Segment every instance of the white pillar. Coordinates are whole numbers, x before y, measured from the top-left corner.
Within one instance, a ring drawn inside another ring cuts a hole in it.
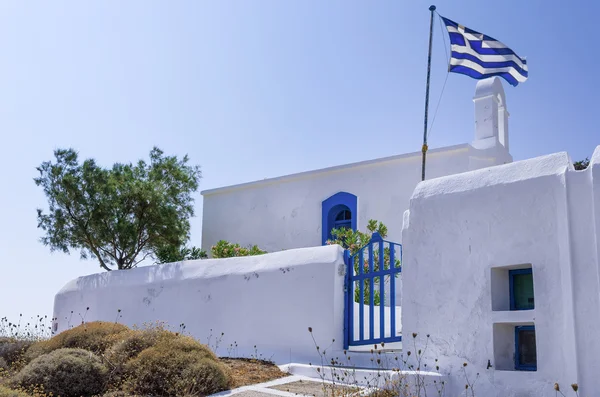
[[[508,118],[509,114],[506,108],[505,96],[501,81],[497,76],[479,81],[476,86],[476,91],[473,99],[475,108],[475,133],[473,146],[478,149],[485,149],[500,145],[504,146],[508,151]]]

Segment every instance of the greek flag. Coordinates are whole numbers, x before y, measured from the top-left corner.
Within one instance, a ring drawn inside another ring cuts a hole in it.
[[[500,76],[513,86],[526,81],[528,76],[528,70],[525,58],[521,58],[512,50],[502,43],[488,36],[465,27],[447,18],[441,17],[446,26],[450,37],[451,47],[450,71],[467,75],[476,79],[482,79],[494,76]]]

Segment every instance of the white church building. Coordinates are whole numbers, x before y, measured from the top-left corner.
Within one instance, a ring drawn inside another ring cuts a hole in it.
[[[202,247],[207,251],[221,239],[244,246],[254,244],[270,253],[284,249],[318,246],[324,244],[330,229],[341,222],[364,232],[368,220],[373,219],[383,222],[389,229],[388,238],[395,242],[401,242],[401,230],[404,211],[408,209],[410,198],[415,187],[421,180],[421,167],[422,155],[420,151],[367,161],[203,191]],[[478,82],[475,94],[475,136],[472,142],[428,151],[426,178],[431,179],[511,162],[512,158],[509,151],[508,126],[509,113],[506,107],[505,94],[500,80],[496,78]]]
[[[382,357],[413,361],[416,349],[425,349],[423,360],[429,370],[414,371],[393,361],[382,364],[383,369],[401,368],[395,379],[428,382],[429,395],[437,395],[433,381],[445,380],[445,396],[455,396],[465,392],[465,375],[476,381],[475,396],[552,396],[555,381],[565,390],[572,384],[579,384],[579,396],[597,396],[600,389],[598,371],[600,315],[600,146],[595,150],[587,170],[575,171],[567,152],[514,162],[509,152],[507,101],[499,78],[478,81],[475,93],[475,137],[471,143],[428,151],[427,179],[421,183],[421,152],[407,154],[204,191],[202,245],[207,251],[220,240],[247,245],[254,244],[271,253],[257,256],[189,261],[95,274],[70,281],[55,296],[54,329],[57,333],[73,327],[72,313],[86,313],[87,320],[114,321],[118,310],[122,322],[132,326],[160,320],[176,326],[184,323],[186,331],[204,342],[222,333],[220,355],[249,356],[259,352],[292,373],[318,376],[312,364],[321,362],[312,338],[334,358],[350,351],[357,371],[374,371],[369,352],[374,344],[387,346]],[[364,231],[369,218],[381,221],[390,229],[385,241],[379,235],[352,257],[338,245],[324,245],[332,228],[343,226]]]

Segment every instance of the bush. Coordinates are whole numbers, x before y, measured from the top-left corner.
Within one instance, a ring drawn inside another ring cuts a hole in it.
[[[8,337],[4,337],[0,339],[0,359],[4,360],[8,367],[19,364],[28,348],[35,342],[27,340],[21,340],[13,338]]]
[[[106,352],[107,359],[113,364],[122,364],[135,357],[142,351],[153,346],[160,341],[177,338],[179,335],[161,328],[150,328],[143,330],[133,330],[115,335],[112,346]]]
[[[4,387],[0,385],[0,397],[30,397],[28,394],[22,391],[15,390]]]
[[[40,356],[62,348],[74,348],[87,350],[97,354],[101,354],[114,343],[115,336],[130,329],[124,325],[110,322],[96,322],[86,323],[61,333],[48,340],[35,343],[27,350],[26,357],[28,362]]]
[[[125,367],[128,377],[123,389],[129,392],[144,395],[179,396],[183,395],[204,396],[227,389],[230,382],[228,369],[217,361],[216,356],[204,345],[189,337],[183,336],[161,339],[155,346],[145,349],[135,358],[129,361]]]
[[[163,264],[190,260],[205,259],[208,257],[205,251],[199,248],[193,246],[189,248],[185,246],[181,247],[170,245],[155,248],[154,255],[158,264]]]
[[[350,255],[356,254],[371,241],[376,231],[384,240],[387,236],[387,227],[381,222],[371,219],[367,225],[367,232],[363,232],[346,228],[334,229],[331,230],[332,239],[327,241],[327,245],[337,244],[346,250],[350,250]],[[390,269],[391,259],[389,247],[385,247],[383,251],[383,265],[384,269],[380,269],[379,250],[375,249],[373,253],[374,261],[374,271],[386,270]],[[357,275],[361,266],[365,274],[369,272],[369,259],[367,250],[363,259],[363,263],[359,263],[359,256],[354,256],[354,268]],[[364,290],[363,304],[370,304],[370,283],[368,279],[364,279]],[[373,295],[374,305],[379,306],[381,298],[379,288],[376,288]],[[354,302],[360,302],[360,292],[358,284],[354,290]],[[401,264],[399,259],[395,258],[393,266],[398,268]],[[378,286],[380,282],[379,277],[374,277],[374,283]]]
[[[26,366],[15,376],[14,381],[17,385],[27,389],[42,385],[45,391],[56,396],[68,397],[92,396],[104,392],[107,378],[107,370],[98,356],[88,351],[80,349],[63,348],[38,357]]]
[[[105,358],[109,365],[111,370],[110,383],[112,387],[120,387],[123,381],[125,373],[124,365],[130,360],[146,349],[153,346],[157,343],[162,340],[172,339],[177,337],[175,333],[167,331],[161,328],[154,328],[143,330],[133,330],[115,335],[114,340],[114,344],[105,352]]]
[[[211,247],[211,253],[213,258],[226,258],[233,257],[250,256],[257,255],[266,254],[266,251],[261,250],[257,245],[247,247],[249,248],[242,247],[238,244],[230,243],[224,240],[220,240],[217,244]]]
[[[176,385],[176,390],[183,392],[176,395],[180,396],[182,395],[191,396],[204,396],[227,389],[230,382],[230,377],[226,368],[219,362],[207,359],[204,359],[185,367],[181,374],[179,381]]]

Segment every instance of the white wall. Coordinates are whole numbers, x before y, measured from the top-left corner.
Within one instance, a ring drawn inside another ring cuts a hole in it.
[[[384,307],[384,322],[386,325],[383,337],[402,336],[402,330],[401,313],[402,309],[400,305],[397,305],[392,309],[388,306]],[[360,303],[354,301],[353,310],[353,320],[354,340],[360,340],[360,328],[363,327],[364,339],[369,339],[371,338],[369,325],[370,305],[363,305],[363,322],[360,321]],[[374,322],[375,326],[372,338],[381,338],[381,328],[379,327],[381,315],[380,306],[375,306],[374,315]],[[391,311],[394,310],[395,334],[391,335]],[[399,299],[397,303],[401,303]]]
[[[480,373],[476,388],[477,396],[545,396],[553,394],[553,382],[559,382],[564,391],[573,383],[580,384],[580,396],[593,396],[600,388],[600,378],[597,374],[600,345],[596,330],[600,329],[600,297],[598,256],[600,240],[600,146],[595,151],[590,169],[575,172],[567,153],[562,153],[428,181],[418,185],[413,195],[403,229],[403,334],[430,334],[429,356],[440,360],[441,370],[451,372],[455,394],[464,390],[464,378],[460,377],[462,363],[466,362],[471,378]],[[502,296],[508,269],[530,263],[533,270],[535,309],[527,311],[509,311],[507,298]],[[536,330],[537,372],[513,371],[514,329],[515,324],[534,324]],[[486,370],[488,359],[493,367]]]
[[[408,208],[410,197],[415,187],[421,180],[421,151],[391,157],[216,189],[202,192],[203,200],[202,247],[209,252],[211,247],[221,239],[247,246],[253,243],[270,252],[286,249],[322,245],[322,235],[321,202],[339,192],[348,192],[358,197],[358,229],[364,231],[369,218],[384,222],[389,230],[388,240],[401,243],[401,229],[403,212]],[[498,77],[478,81],[474,98],[475,138],[472,143],[437,149],[429,151],[427,156],[426,179],[430,179],[511,162],[512,158],[508,150],[508,114],[504,92]]]
[[[212,245],[222,239],[244,245],[255,244],[270,252],[286,249],[321,245],[322,210],[321,202],[342,190],[358,196],[358,229],[364,231],[369,218],[383,221],[389,229],[388,241],[400,242],[403,212],[408,208],[410,196],[421,177],[420,170],[421,159],[420,154],[399,156],[383,161],[370,162],[365,164],[283,178],[272,181],[257,182],[246,186],[218,189],[214,191],[203,192],[203,220],[202,247],[209,252]],[[494,156],[493,151],[478,151],[467,144],[443,150],[430,152],[428,156],[427,171],[428,178],[456,173],[511,160]]]
[[[227,355],[227,346],[235,341],[238,345],[237,354],[244,357],[253,354],[255,344],[259,353],[280,363],[315,361],[316,351],[307,327],[312,327],[320,346],[329,346],[334,338],[333,348],[340,351],[343,347],[344,273],[343,252],[339,245],[295,250],[251,257],[193,261],[145,267],[129,270],[107,272],[79,278],[69,283],[56,295],[54,314],[60,332],[81,322],[79,314],[84,315],[88,306],[86,321],[116,321],[119,308],[122,316],[118,321],[131,326],[163,321],[176,330],[183,322],[186,326],[185,330],[206,344],[208,336],[213,335],[213,342],[223,331],[224,335],[218,355]]]

